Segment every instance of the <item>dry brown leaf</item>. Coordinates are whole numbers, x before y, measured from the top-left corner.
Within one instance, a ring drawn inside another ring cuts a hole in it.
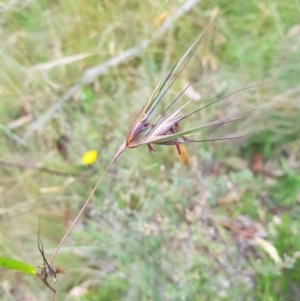
[[[254,236],[261,237],[266,237],[267,235],[263,227],[263,226],[256,222],[251,220],[246,216],[240,215],[234,220],[232,220],[221,222],[221,225],[227,229],[238,235],[240,235],[246,238],[253,238]]]
[[[7,124],[7,128],[11,130],[14,129],[21,127],[26,124],[30,122],[32,119],[32,115],[30,114],[22,116],[21,117],[12,121]]]
[[[70,139],[67,135],[63,134],[62,134],[56,142],[57,149],[61,155],[65,160],[68,160],[69,155],[68,148],[68,144],[70,143]]]
[[[220,225],[224,227],[226,229],[231,231],[232,232],[236,235],[241,236],[247,238],[252,238],[253,236],[252,234],[248,233],[249,232],[243,230],[239,227],[236,226],[229,222],[221,222]]]
[[[264,171],[264,164],[262,154],[254,151],[252,154],[252,158],[251,169],[253,173],[263,173]]]

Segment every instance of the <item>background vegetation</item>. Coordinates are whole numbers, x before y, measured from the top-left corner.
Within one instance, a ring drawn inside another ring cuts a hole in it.
[[[121,156],[103,181],[85,214],[62,248],[55,263],[67,271],[68,277],[59,276],[57,300],[194,300],[244,300],[275,301],[300,300],[300,263],[298,258],[300,249],[300,178],[299,174],[300,126],[299,78],[300,62],[300,1],[262,0],[202,0],[180,18],[160,37],[153,40],[146,49],[138,51],[137,55],[89,82],[82,81],[85,70],[108,60],[154,36],[165,19],[173,16],[185,1],[137,0],[102,1],[66,0],[62,1],[32,0],[9,0],[0,2],[1,41],[0,60],[0,153],[0,256],[18,259],[37,266],[43,263],[37,248],[38,216],[41,216],[41,233],[46,253],[50,257],[59,241],[120,144],[137,112],[182,52],[214,18],[219,17],[197,50],[191,63],[167,95],[161,109],[167,105],[211,58],[201,77],[182,97],[182,102],[192,98],[191,109],[244,87],[274,81],[270,84],[236,94],[194,116],[188,125],[203,123],[257,108],[259,116],[204,132],[204,138],[232,137],[251,132],[258,134],[244,139],[188,145],[180,159],[172,147],[155,147],[156,153],[149,154],[146,147],[127,151]],[[50,292],[37,278],[12,272],[0,271],[0,300],[49,300]],[[98,150],[98,159],[92,167],[81,164],[81,156],[89,149]],[[80,82],[80,88],[65,101],[65,91]]]

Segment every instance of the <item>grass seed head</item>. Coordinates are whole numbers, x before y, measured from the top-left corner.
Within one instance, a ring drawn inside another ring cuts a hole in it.
[[[209,123],[185,130],[181,130],[180,123],[184,120],[198,112],[234,94],[246,89],[253,88],[250,87],[236,91],[224,97],[218,99],[190,113],[183,116],[179,116],[181,111],[189,102],[165,117],[163,116],[180,97],[201,74],[202,74],[203,70],[199,73],[189,85],[175,98],[159,116],[156,120],[151,121],[151,115],[167,92],[172,85],[188,64],[196,50],[205,32],[212,26],[213,22],[203,32],[183,53],[173,67],[163,82],[158,84],[158,85],[146,103],[140,111],[133,123],[126,138],[124,145],[124,148],[135,148],[143,145],[147,145],[150,152],[154,151],[152,144],[163,145],[174,145],[176,148],[179,155],[181,154],[180,145],[194,142],[198,142],[231,139],[233,138],[226,138],[206,140],[194,140],[189,138],[190,136],[199,135],[202,129],[221,125],[249,117],[253,111],[240,114],[236,116],[215,121]]]
[[[154,121],[149,120],[155,109],[174,82],[185,68],[189,62],[198,46],[204,34],[214,22],[204,30],[204,31],[183,53],[173,67],[163,82],[158,85],[150,97],[137,116],[130,129],[125,142],[125,148],[135,148],[146,144],[148,147],[150,152],[155,151],[150,144],[169,145],[175,145],[179,154],[181,153],[179,145],[185,143],[191,142],[188,138],[184,136],[185,130],[184,132],[180,132],[179,122],[187,117],[191,115],[191,114],[182,117],[178,116],[180,112],[186,105],[164,117],[163,116],[166,112],[175,102],[179,97],[176,98],[158,118]]]

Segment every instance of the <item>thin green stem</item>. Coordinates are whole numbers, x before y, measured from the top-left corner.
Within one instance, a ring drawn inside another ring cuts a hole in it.
[[[104,177],[111,166],[120,155],[125,149],[125,142],[124,142],[117,152],[114,157],[105,170],[99,179],[94,188],[90,194],[88,198],[85,202],[82,208],[78,214],[77,215],[70,227],[68,229],[66,233],[61,240],[52,257],[51,258],[51,262],[53,262],[53,261],[61,247],[64,242],[78,220],[84,211],[101,182],[103,178]]]

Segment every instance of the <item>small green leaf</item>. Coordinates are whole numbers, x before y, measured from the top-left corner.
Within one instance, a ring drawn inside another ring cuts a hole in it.
[[[37,274],[37,271],[35,267],[25,263],[11,259],[5,258],[0,257],[0,268],[3,268],[17,270],[22,272],[25,273],[34,275]]]

